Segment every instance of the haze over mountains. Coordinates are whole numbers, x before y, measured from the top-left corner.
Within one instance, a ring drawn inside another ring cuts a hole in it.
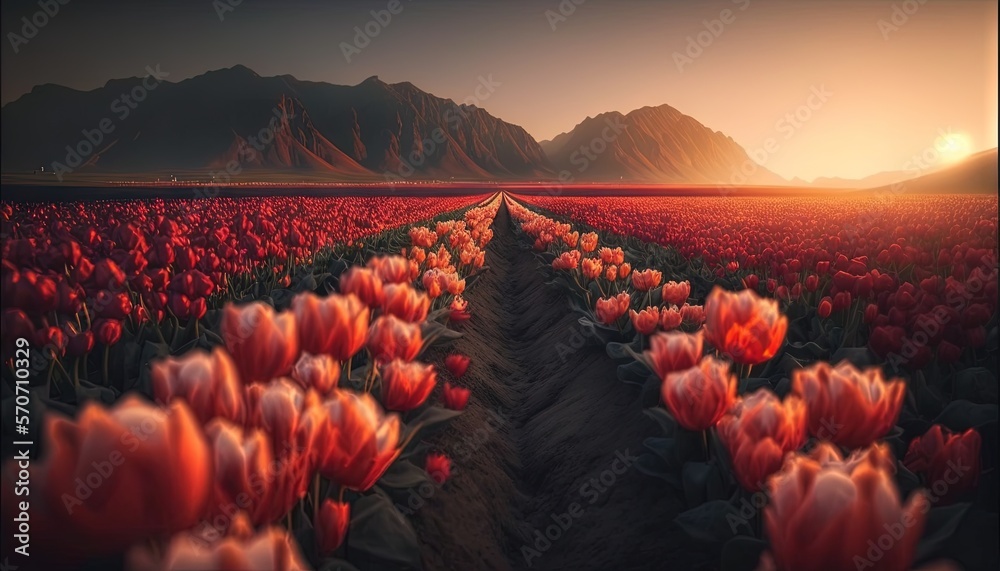
[[[462,105],[430,94],[407,82],[388,84],[374,76],[353,87],[299,80],[291,76],[262,77],[242,65],[210,72],[174,83],[151,76],[108,81],[103,87],[86,92],[51,84],[41,85],[0,109],[0,168],[4,173],[31,172],[41,168],[59,173],[161,173],[174,171],[208,173],[306,173],[331,180],[560,180],[564,182],[602,182],[810,186],[802,180],[789,181],[755,163],[735,140],[666,105],[638,109],[625,114],[614,111],[587,118],[569,131],[540,144],[528,132],[477,107]],[[857,181],[832,178],[813,181],[815,187],[872,188],[900,180],[899,173],[882,173]],[[991,180],[988,161],[978,163],[955,180],[981,186],[996,181],[995,150]],[[946,174],[932,180],[945,182]]]

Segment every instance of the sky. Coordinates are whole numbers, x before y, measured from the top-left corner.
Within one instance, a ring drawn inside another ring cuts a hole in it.
[[[354,85],[375,74],[389,83],[407,81],[438,96],[477,104],[496,116],[523,127],[538,140],[548,139],[599,113],[666,104],[731,137],[768,169],[788,178],[861,177],[884,171],[911,170],[914,157],[932,156],[943,162],[997,146],[997,2],[982,0],[823,1],[819,0],[504,0],[498,1],[370,0],[223,0],[126,2],[114,0],[5,0],[0,9],[6,44],[0,50],[0,99],[5,105],[40,84],[54,83],[85,90],[97,88],[109,79],[145,75],[144,68],[159,65],[173,81],[242,63],[264,76],[290,74],[300,79]],[[40,17],[44,4],[57,13]],[[25,28],[25,18],[44,25]]]

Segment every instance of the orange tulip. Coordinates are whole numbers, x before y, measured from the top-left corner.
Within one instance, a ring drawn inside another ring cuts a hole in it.
[[[630,317],[633,325],[638,332],[642,334],[649,335],[656,331],[660,318],[659,307],[653,306],[649,306],[638,312],[634,310],[630,310]]]
[[[271,306],[260,302],[256,302],[240,306],[230,303],[224,307],[221,324],[222,337],[244,383],[264,381],[289,373],[299,355],[299,338],[296,329],[296,316],[290,313],[277,314]]]
[[[701,331],[692,335],[680,332],[658,333],[650,338],[650,348],[643,353],[650,367],[662,381],[669,373],[694,367],[700,360],[703,348],[703,341]]]
[[[154,553],[149,546],[134,547],[127,556],[127,570],[132,571],[182,571],[186,570],[225,571],[263,569],[274,571],[301,571],[310,568],[293,537],[280,528],[272,527],[250,537],[230,535],[214,543],[206,543],[204,539],[187,532],[174,537],[161,555]]]
[[[356,296],[352,294],[344,295],[332,294],[324,298],[308,292],[297,295],[292,301],[291,308],[296,318],[302,350],[315,355],[329,355],[341,362],[347,361],[363,347],[366,339],[370,316],[369,308]]]
[[[818,362],[812,367],[793,371],[792,391],[803,398],[809,410],[808,426],[811,435],[850,448],[857,448],[869,445],[886,434],[894,426],[900,411],[906,390],[905,382],[900,379],[885,380],[880,366],[859,370],[846,360],[833,367],[827,362]]]
[[[468,311],[468,302],[460,296],[453,299],[449,307],[449,320],[452,321],[459,322],[468,320],[471,316]]]
[[[387,284],[384,289],[385,295],[382,308],[385,313],[394,315],[406,321],[413,323],[419,323],[426,319],[430,304],[430,300],[426,293],[417,291],[407,283],[405,284]]]
[[[599,251],[600,258],[604,264],[612,265],[617,265],[624,262],[624,251],[619,247],[612,249],[603,246]]]
[[[647,269],[642,271],[636,270],[632,272],[632,285],[636,290],[644,292],[648,291],[658,286],[662,279],[662,274],[660,271],[652,269]]]
[[[686,304],[680,307],[679,311],[682,321],[688,323],[701,326],[705,321],[705,314],[703,306],[699,305],[690,305]]]
[[[572,250],[567,252],[564,252],[552,261],[552,267],[557,270],[573,270],[577,269],[580,263],[581,255],[580,251],[576,250]]]
[[[446,455],[438,453],[429,453],[426,458],[425,469],[429,476],[438,484],[442,484],[450,478],[451,474],[451,461]]]
[[[589,253],[594,251],[598,244],[598,235],[593,232],[580,235],[580,248],[585,253]]]
[[[190,351],[179,357],[171,357],[154,362],[151,367],[153,391],[156,401],[165,405],[175,399],[184,400],[202,425],[217,416],[242,424],[245,418],[243,387],[232,359],[222,347],[216,347],[211,354],[201,349]]]
[[[953,433],[939,425],[934,425],[925,434],[911,441],[903,462],[909,470],[924,475],[926,485],[934,495],[948,503],[961,499],[968,493],[976,489],[981,471],[981,435],[974,429],[969,429],[962,433]]]
[[[424,272],[422,279],[422,283],[429,297],[435,299],[444,293],[447,285],[444,273],[435,267]]]
[[[109,409],[91,402],[84,404],[76,421],[51,416],[46,422],[46,456],[32,477],[33,489],[41,494],[39,502],[60,534],[59,548],[94,555],[118,553],[134,542],[153,536],[172,533],[195,526],[207,511],[213,487],[213,466],[210,449],[195,417],[184,402],[175,401],[165,410],[144,402],[130,393]]]
[[[304,390],[313,389],[321,395],[325,395],[338,385],[341,372],[341,364],[329,355],[312,355],[303,351],[292,372],[292,377]]]
[[[370,394],[337,389],[322,406],[325,412],[324,421],[320,429],[315,448],[318,453],[318,469],[323,476],[355,491],[365,491],[371,488],[397,457],[401,424],[398,416],[394,414],[384,415],[378,404]]]
[[[410,261],[401,256],[391,255],[373,257],[368,261],[367,266],[375,272],[376,276],[380,278],[384,284],[393,283],[402,283],[411,281],[410,272]]]
[[[423,342],[421,330],[419,325],[405,322],[392,315],[385,315],[376,319],[370,330],[368,340],[368,347],[375,359],[386,360],[401,359],[405,361],[413,360],[419,354]]]
[[[381,367],[382,383],[381,401],[384,407],[389,410],[404,412],[417,408],[425,402],[436,385],[436,374],[433,365],[427,365],[417,362],[409,363],[396,359]]]
[[[605,277],[608,281],[615,282],[618,278],[618,267],[612,264],[607,266],[605,270]]]
[[[661,388],[661,396],[667,408],[680,425],[688,430],[703,431],[715,425],[736,399],[737,387],[737,380],[729,371],[729,364],[706,355],[697,366],[665,374]]]
[[[604,298],[600,298],[596,301],[595,308],[595,314],[598,321],[603,324],[608,325],[616,323],[625,313],[629,309],[630,299],[626,292],[614,297]],[[623,304],[623,295],[627,300]]]
[[[443,403],[445,407],[451,410],[462,410],[466,407],[471,394],[471,390],[455,386],[448,382],[446,382],[443,388],[442,397]]]
[[[707,338],[712,345],[738,363],[754,365],[771,359],[777,352],[784,340],[788,324],[787,318],[780,314],[777,301],[764,299],[751,290],[744,290],[733,293],[716,287],[709,295],[705,303],[705,318]]]
[[[583,258],[582,265],[583,275],[588,279],[593,280],[599,278],[603,272],[603,264],[599,259],[593,258]]]
[[[632,273],[632,269],[630,264],[626,262],[619,264],[619,278],[624,279],[628,277]]]
[[[318,394],[313,391],[303,391],[299,385],[287,378],[281,378],[266,384],[252,386],[247,390],[248,416],[248,425],[263,430],[270,436],[274,457],[282,457],[309,449],[315,437],[315,426],[310,423],[309,412],[311,408],[318,405],[320,400]]]
[[[802,446],[806,439],[806,405],[798,396],[790,395],[782,401],[769,389],[760,389],[746,397],[737,400],[730,409],[717,423],[718,436],[729,451],[736,478],[745,489],[755,491],[761,489],[767,477],[780,469],[784,455]]]
[[[670,281],[663,285],[661,291],[664,304],[675,305],[679,307],[685,305],[690,295],[691,287],[689,281],[676,282]]]
[[[929,504],[925,495],[918,491],[904,506],[893,479],[894,459],[885,445],[876,445],[862,452],[856,452],[845,460],[833,446],[822,444],[809,455],[790,454],[782,469],[768,483],[770,501],[764,509],[764,519],[775,568],[784,571],[817,571],[868,568],[889,571],[909,570],[922,533]]]
[[[382,281],[372,269],[355,266],[344,272],[339,279],[339,290],[342,295],[354,294],[370,308],[380,307],[384,299],[384,291]]]
[[[215,472],[215,481],[213,499],[210,503],[209,521],[215,524],[217,520],[226,523],[230,512],[238,507],[246,511],[251,522],[255,525],[269,523],[266,519],[268,505],[271,500],[269,493],[272,462],[271,444],[264,432],[260,430],[246,430],[221,419],[210,422],[205,431],[213,453]],[[215,525],[216,529],[223,533],[226,526]]]

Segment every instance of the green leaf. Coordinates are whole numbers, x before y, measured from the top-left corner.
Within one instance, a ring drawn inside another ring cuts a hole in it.
[[[401,459],[394,462],[379,480],[378,483],[383,486],[391,488],[400,489],[412,488],[429,481],[429,478],[425,470],[406,460]]]
[[[348,545],[348,552],[356,563],[364,563],[363,567],[370,568],[391,564],[406,569],[421,569],[420,548],[416,533],[406,518],[382,495],[368,495],[357,500],[352,506],[352,516],[347,539]]]

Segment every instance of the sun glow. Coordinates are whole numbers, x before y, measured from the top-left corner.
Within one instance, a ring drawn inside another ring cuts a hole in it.
[[[942,134],[935,140],[934,147],[938,152],[942,160],[946,162],[955,162],[965,158],[972,153],[973,147],[970,137],[963,133],[947,132]]]

